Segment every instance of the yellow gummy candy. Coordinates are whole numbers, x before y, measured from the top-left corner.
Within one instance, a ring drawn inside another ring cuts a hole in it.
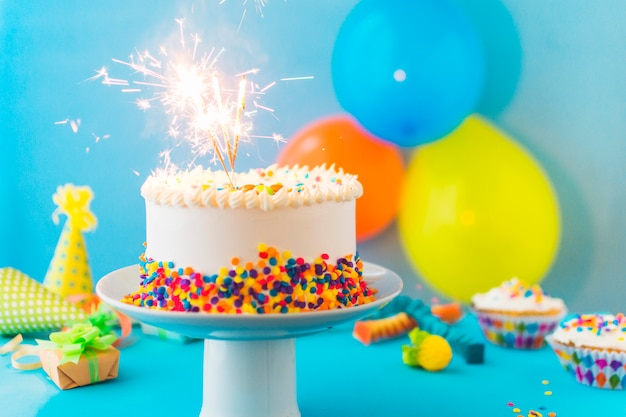
[[[430,335],[424,339],[419,346],[419,351],[417,357],[418,365],[429,371],[438,371],[443,369],[448,366],[452,358],[452,351],[450,346],[446,339],[437,335]]]

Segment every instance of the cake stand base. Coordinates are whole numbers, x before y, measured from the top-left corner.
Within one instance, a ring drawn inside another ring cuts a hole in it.
[[[120,302],[124,295],[138,289],[139,267],[135,265],[116,270],[101,278],[96,285],[96,292],[104,302],[135,320],[184,335],[205,340],[204,353],[203,395],[200,417],[300,417],[297,403],[295,345],[295,338],[323,331],[338,325],[367,316],[386,304],[402,291],[402,279],[393,272],[374,264],[364,263],[363,276],[368,285],[378,290],[375,301],[359,306],[334,310],[293,314],[231,315],[161,311],[138,307]]]
[[[300,412],[297,403],[295,354],[294,339],[284,339],[249,341],[227,341],[206,339],[204,349],[203,404],[199,417],[300,417]]]

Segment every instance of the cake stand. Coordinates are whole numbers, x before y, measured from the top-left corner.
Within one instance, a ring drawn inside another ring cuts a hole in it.
[[[297,404],[296,385],[295,338],[329,329],[334,326],[364,317],[372,313],[393,299],[402,290],[402,279],[391,271],[378,265],[364,262],[363,275],[368,285],[378,290],[375,301],[364,305],[337,310],[286,314],[246,315],[225,315],[151,310],[122,303],[119,299],[138,288],[139,266],[135,265],[116,270],[102,277],[96,285],[96,292],[101,299],[115,309],[138,321],[192,337],[204,339],[203,400],[199,417],[300,417],[300,412]]]

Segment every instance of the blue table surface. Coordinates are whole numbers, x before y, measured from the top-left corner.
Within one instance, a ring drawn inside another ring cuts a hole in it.
[[[580,384],[562,368],[549,346],[533,351],[514,350],[486,344],[484,365],[468,365],[462,357],[457,355],[445,370],[435,373],[405,366],[401,360],[401,346],[409,341],[406,336],[365,347],[352,337],[352,323],[296,340],[297,389],[299,406],[303,417],[332,416],[509,416],[526,415],[532,410],[540,412],[544,417],[554,411],[558,417],[573,416],[626,416],[626,392],[591,388]],[[131,336],[133,343],[121,350],[119,377],[106,382],[64,391],[58,389],[42,370],[20,371],[11,367],[9,355],[0,356],[0,416],[17,417],[75,415],[104,416],[122,415],[143,416],[198,416],[201,405],[203,342],[197,341],[185,344],[145,335],[136,326]],[[479,332],[475,318],[467,315],[459,324],[468,331]],[[516,406],[520,409],[519,413],[512,411]]]

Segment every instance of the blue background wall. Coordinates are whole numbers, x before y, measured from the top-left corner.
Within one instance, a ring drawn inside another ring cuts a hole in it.
[[[219,0],[192,3],[139,1],[75,2],[0,1],[0,266],[13,266],[42,281],[61,230],[50,220],[54,207],[51,197],[57,186],[68,182],[91,186],[95,194],[92,209],[99,219],[98,230],[86,236],[94,277],[137,261],[145,235],[143,204],[138,189],[147,175],[159,164],[158,153],[167,144],[160,113],[138,111],[129,96],[97,82],[83,82],[105,64],[123,77],[123,68],[113,66],[111,58],[124,59],[136,49],[153,49],[177,34],[176,17],[186,17],[203,36],[205,44],[226,47],[221,63],[227,72],[261,67],[256,80],[261,86],[285,77],[313,75],[314,80],[279,82],[265,96],[265,103],[275,109],[276,118],[261,114],[255,123],[257,134],[280,133],[288,137],[309,121],[341,111],[333,92],[330,74],[330,56],[338,28],[356,0],[269,0],[260,17],[253,5],[231,0],[218,7]],[[480,110],[527,148],[544,167],[560,199],[563,226],[561,247],[554,265],[543,282],[546,289],[565,298],[572,311],[624,310],[626,256],[626,185],[626,27],[626,3],[619,0],[604,0],[601,5],[585,0],[459,1],[488,37],[488,47],[503,53],[490,63],[490,79],[501,87],[481,105]],[[404,257],[394,225],[373,240],[359,244],[363,257],[396,270],[406,279],[407,292],[427,299],[435,294],[424,287]],[[239,152],[238,170],[270,164],[280,149],[272,141],[260,140]],[[77,133],[55,121],[82,119]],[[247,13],[238,31],[243,10]]]

